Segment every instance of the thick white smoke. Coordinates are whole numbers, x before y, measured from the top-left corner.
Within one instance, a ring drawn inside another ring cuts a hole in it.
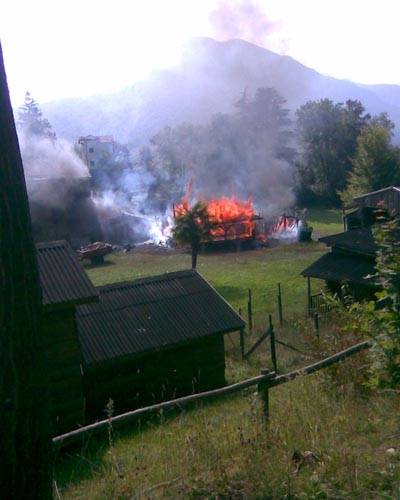
[[[19,138],[20,148],[24,166],[25,175],[28,179],[35,178],[67,178],[71,177],[80,178],[89,176],[89,172],[87,167],[78,156],[69,142],[63,139],[51,140],[51,139],[35,136],[29,136],[20,131]]]

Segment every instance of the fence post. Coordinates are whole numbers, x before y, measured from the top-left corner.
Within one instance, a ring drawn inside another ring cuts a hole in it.
[[[269,380],[267,380],[258,384],[257,388],[258,390],[258,394],[260,398],[262,405],[262,411],[264,420],[267,428],[269,427],[269,419],[270,415],[269,408],[269,386],[270,388]],[[273,379],[276,375],[276,373],[271,371],[267,369],[262,369],[261,372],[262,375],[268,375],[269,379]]]
[[[278,309],[279,321],[281,328],[283,325],[283,319],[282,302],[281,285],[282,284],[278,283]]]
[[[270,339],[270,345],[271,357],[274,371],[277,373],[277,368],[276,349],[275,338],[275,334],[272,322],[272,317],[273,316],[269,315],[269,319]]]
[[[245,355],[244,337],[244,331],[242,327],[240,330],[240,350],[242,359],[244,359]]]
[[[312,307],[311,300],[311,286],[310,277],[307,277],[307,293],[308,311],[308,316],[311,316],[311,305]]]
[[[248,320],[249,334],[251,335],[253,331],[253,326],[252,307],[252,293],[250,288],[248,291]]]
[[[314,316],[314,326],[318,339],[319,337],[319,317],[318,313],[315,313]]]

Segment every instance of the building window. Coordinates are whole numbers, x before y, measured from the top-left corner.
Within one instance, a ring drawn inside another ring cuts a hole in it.
[[[95,161],[91,160],[90,161],[90,167],[94,167],[95,165]]]
[[[92,147],[88,149],[89,153],[93,153],[94,151],[94,147],[93,149]]]

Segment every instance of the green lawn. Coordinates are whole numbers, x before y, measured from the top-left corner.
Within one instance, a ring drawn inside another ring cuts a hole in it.
[[[311,208],[308,211],[308,221],[314,229],[314,238],[338,233],[343,232],[343,222],[341,210],[335,209]]]
[[[248,288],[252,290],[254,310],[256,321],[263,323],[269,312],[276,316],[277,300],[277,284],[281,283],[285,316],[290,318],[294,315],[304,314],[307,302],[307,282],[300,274],[302,270],[328,250],[324,245],[314,242],[283,245],[279,247],[233,253],[225,253],[203,254],[199,256],[198,270],[231,304],[237,310],[241,307],[245,311],[247,306]],[[95,286],[190,268],[190,256],[186,254],[164,255],[151,255],[133,251],[125,254],[115,254],[107,257],[107,264],[99,267],[88,266],[86,269]],[[319,288],[322,284],[314,283],[315,288]]]
[[[198,269],[236,309],[246,309],[248,289],[252,290],[256,320],[259,321],[269,313],[276,315],[277,284],[281,282],[285,315],[290,318],[304,313],[306,305],[306,280],[300,276],[301,271],[328,250],[325,245],[312,242],[283,245],[278,247],[235,253],[211,253],[199,255]],[[106,265],[98,267],[86,266],[86,270],[95,285],[99,285],[165,273],[190,268],[190,256],[186,254],[164,255],[151,255],[134,251],[124,254],[115,254],[108,257]],[[311,208],[308,215],[309,223],[314,227],[314,240],[323,235],[339,233],[343,230],[342,216],[339,210]],[[323,284],[314,280],[313,286],[314,290],[319,290]]]

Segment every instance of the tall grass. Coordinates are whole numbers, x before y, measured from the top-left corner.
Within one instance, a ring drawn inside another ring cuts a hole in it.
[[[261,415],[257,396],[252,391],[189,411],[185,411],[168,420],[168,414],[161,423],[157,420],[142,425],[141,432],[122,433],[115,441],[111,455],[106,444],[102,448],[96,447],[63,459],[57,471],[57,482],[62,498],[225,498],[375,498],[380,497],[395,498],[400,491],[399,454],[387,454],[387,449],[397,445],[399,433],[398,422],[399,400],[392,396],[376,397],[368,403],[350,396],[332,397],[320,375],[314,375],[271,390],[271,421],[268,430]],[[302,458],[293,460],[294,451]],[[311,459],[303,458],[308,456],[307,451],[312,451]]]
[[[399,413],[400,401],[395,393],[370,393],[354,390],[354,374],[363,369],[365,358],[359,354],[343,362],[336,374],[325,370],[270,390],[270,423],[268,428],[262,415],[259,398],[254,388],[207,404],[199,404],[189,409],[168,411],[149,420],[137,422],[125,430],[112,430],[113,440],[109,439],[109,429],[104,431],[104,437],[89,440],[80,449],[58,456],[55,476],[61,498],[72,499],[159,498],[396,498],[400,493]],[[289,327],[277,331],[277,337],[304,349],[306,357],[278,346],[278,361],[281,372],[306,364],[329,350],[328,339],[340,334],[329,321],[322,322],[319,343],[310,323],[303,321],[298,327],[306,341],[300,343]],[[260,368],[270,364],[267,345],[263,345],[247,362],[241,362],[238,352],[238,340],[234,337],[227,347],[227,374],[229,381],[239,380],[258,373]]]

